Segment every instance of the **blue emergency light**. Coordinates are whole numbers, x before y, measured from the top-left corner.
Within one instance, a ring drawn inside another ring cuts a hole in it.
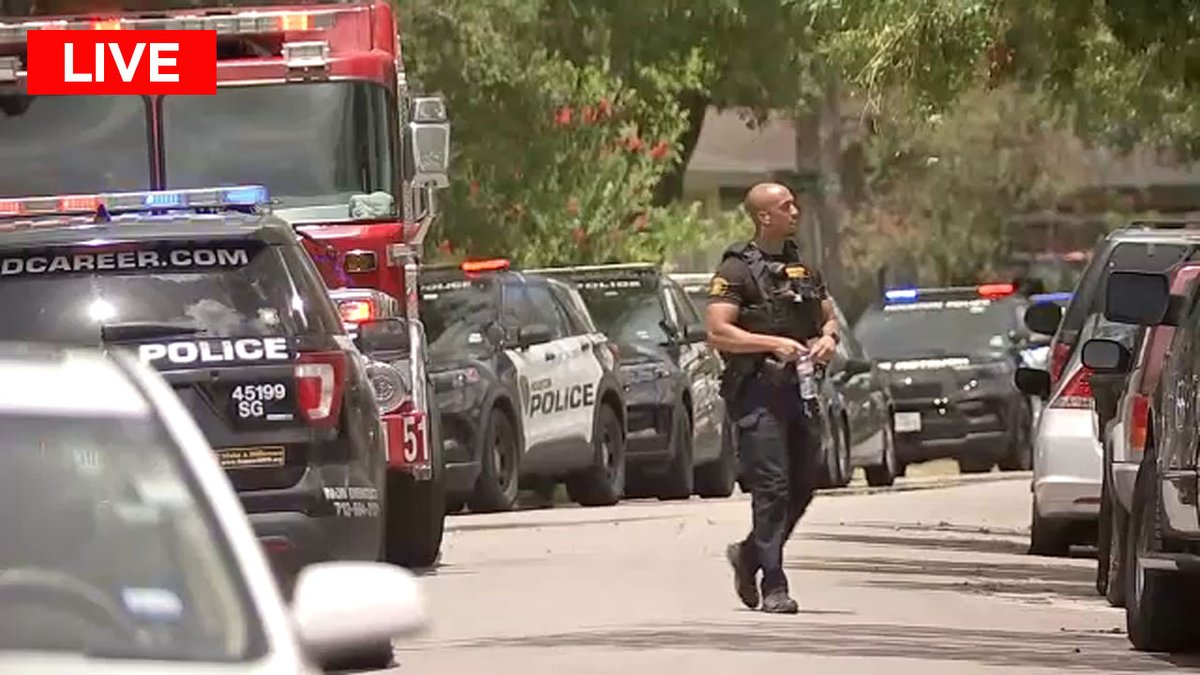
[[[1034,294],[1030,296],[1030,301],[1036,304],[1040,304],[1062,302],[1069,302],[1073,296],[1073,292],[1067,291],[1062,292],[1057,292]]]
[[[895,289],[891,289],[885,292],[885,299],[889,302],[896,302],[913,301],[917,299],[919,291],[915,288],[899,288]]]
[[[152,212],[168,210],[195,210],[262,207],[271,203],[265,186],[255,185],[238,186],[157,191],[147,191],[58,196],[26,197],[0,200],[0,218],[97,213],[102,210],[109,213],[120,212]]]

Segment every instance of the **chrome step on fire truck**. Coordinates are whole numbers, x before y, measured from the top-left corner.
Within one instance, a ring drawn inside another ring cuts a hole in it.
[[[274,198],[273,212],[295,225],[350,325],[365,308],[391,306],[408,324],[409,350],[387,356],[402,377],[378,379],[379,387],[402,386],[403,396],[389,389],[389,560],[414,567],[432,565],[439,552],[445,517],[439,416],[431,414],[424,334],[418,314],[417,279],[423,240],[437,212],[436,192],[448,184],[449,124],[443,99],[414,94],[408,86],[394,9],[389,2],[152,0],[119,3],[123,8],[80,14],[80,4],[61,0],[3,0],[0,9],[0,196],[173,189],[263,183]],[[47,29],[121,30],[184,29],[216,31],[218,94],[207,96],[74,96],[30,97],[24,93],[27,32]],[[369,290],[370,303],[344,289]]]

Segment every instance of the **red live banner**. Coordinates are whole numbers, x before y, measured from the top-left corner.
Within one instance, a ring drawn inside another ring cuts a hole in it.
[[[28,31],[27,94],[35,95],[199,95],[216,93],[216,32],[212,30],[43,30]]]

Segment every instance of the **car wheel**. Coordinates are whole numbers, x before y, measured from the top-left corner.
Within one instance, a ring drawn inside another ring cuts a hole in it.
[[[704,498],[726,498],[732,495],[738,476],[738,460],[735,449],[730,439],[731,430],[728,425],[723,425],[722,432],[722,442],[719,460],[696,467],[695,472],[695,493]]]
[[[1126,546],[1126,617],[1128,638],[1137,651],[1165,652],[1181,650],[1196,644],[1197,630],[1189,610],[1197,597],[1195,580],[1177,572],[1147,569],[1141,560],[1142,556],[1159,550],[1158,499],[1148,473],[1144,471],[1138,475]],[[1153,462],[1142,466],[1154,467]]]
[[[413,476],[398,472],[388,472],[387,487],[385,557],[388,562],[410,568],[428,568],[437,562],[443,537],[446,514],[446,499],[441,452],[434,455],[433,475],[429,480],[418,481]],[[440,448],[442,441],[440,415],[431,414],[430,441],[433,448]]]
[[[480,475],[468,504],[473,512],[483,513],[509,511],[515,506],[518,494],[520,450],[515,426],[507,413],[498,406],[490,411],[481,444]]]
[[[664,477],[658,484],[657,497],[661,500],[684,500],[690,498],[694,488],[693,445],[693,425],[687,408],[681,403],[677,403],[672,411],[671,460]]]
[[[584,506],[606,506],[615,504],[621,500],[624,489],[626,467],[625,442],[622,426],[616,413],[610,405],[600,405],[593,442],[594,450],[594,464],[586,470],[567,479],[568,494],[573,501]]]
[[[866,467],[865,472],[868,485],[878,487],[893,485],[899,472],[893,433],[889,423],[884,433],[884,447],[880,464]]]
[[[1030,555],[1057,557],[1066,557],[1070,551],[1070,541],[1068,537],[1066,524],[1058,521],[1043,518],[1038,514],[1035,501],[1032,514],[1030,545],[1029,550]]]
[[[1032,429],[1030,419],[1031,415],[1027,413],[1021,416],[1012,438],[1008,452],[999,460],[998,465],[1002,471],[1027,471],[1032,469],[1033,461]]]
[[[1109,558],[1105,598],[1112,607],[1124,608],[1126,600],[1126,577],[1128,566],[1126,557],[1126,539],[1128,535],[1128,525],[1129,517],[1124,508],[1114,500],[1111,505],[1109,530],[1110,534]]]
[[[1107,480],[1102,488],[1100,511],[1098,519],[1097,544],[1097,561],[1095,581],[1096,591],[1102,596],[1106,596],[1108,586],[1110,582],[1111,538],[1111,506],[1107,486]]]

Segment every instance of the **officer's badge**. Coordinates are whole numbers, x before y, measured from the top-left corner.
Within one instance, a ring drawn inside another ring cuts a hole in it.
[[[785,268],[786,275],[790,279],[803,279],[809,277],[809,271],[802,265],[792,265]]]
[[[708,292],[709,296],[716,297],[724,295],[729,287],[728,281],[722,277],[718,276],[714,276],[710,284],[709,290]]]

